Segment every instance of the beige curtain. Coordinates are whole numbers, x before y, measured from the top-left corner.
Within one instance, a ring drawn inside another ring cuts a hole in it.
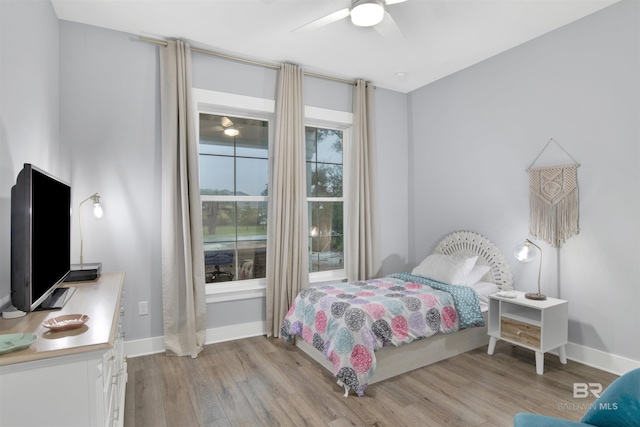
[[[163,317],[166,353],[171,355],[196,357],[203,347],[205,339],[206,313],[201,206],[199,191],[198,152],[191,88],[191,53],[189,45],[179,41],[168,43],[167,47],[160,49],[161,114],[162,124],[162,253]]]
[[[267,234],[267,267],[266,271],[267,285],[266,306],[267,336],[278,337],[281,323],[299,291],[308,285],[308,225],[306,191],[306,179],[303,89],[303,70],[294,65],[284,63],[279,73],[276,103],[276,117],[275,138],[269,149],[271,160],[269,187],[269,200]]]
[[[375,277],[379,272],[381,265],[379,250],[379,242],[375,177],[374,96],[375,87],[362,80],[358,80],[354,91],[353,114],[353,139],[349,152],[349,178],[347,205],[349,222],[347,233],[347,250],[346,254],[348,278],[349,281],[369,279]]]

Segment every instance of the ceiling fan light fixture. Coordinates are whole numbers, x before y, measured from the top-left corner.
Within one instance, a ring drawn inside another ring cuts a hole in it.
[[[228,136],[236,136],[239,134],[239,130],[234,128],[228,128],[224,130],[224,134]]]
[[[351,20],[354,25],[363,27],[374,26],[381,22],[384,16],[384,7],[380,0],[358,0],[353,3],[350,14]]]

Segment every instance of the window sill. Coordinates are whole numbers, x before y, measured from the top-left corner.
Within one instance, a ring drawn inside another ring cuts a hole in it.
[[[250,280],[240,282],[234,281],[219,283],[207,283],[205,286],[206,302],[207,304],[242,300],[266,297],[266,284],[265,279],[257,279],[248,281]],[[348,279],[344,270],[331,271],[316,273],[312,273],[308,283],[311,285],[315,285],[344,282]]]
[[[325,283],[334,283],[343,282],[347,281],[347,277],[346,270],[342,269],[343,270],[334,270],[319,272],[310,273],[309,280],[309,284],[313,285]]]
[[[254,280],[243,283],[236,282],[216,283],[208,283],[205,285],[206,289],[206,304],[241,300],[258,298],[262,298],[266,296],[266,285],[264,281]]]

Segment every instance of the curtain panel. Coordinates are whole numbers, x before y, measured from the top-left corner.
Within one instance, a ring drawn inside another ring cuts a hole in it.
[[[266,271],[267,287],[266,304],[267,336],[279,337],[281,323],[299,291],[308,285],[308,212],[306,196],[306,178],[303,89],[303,70],[292,64],[284,64],[279,71],[276,102],[275,137],[269,148],[271,163],[269,183],[269,199],[267,229],[267,267]]]
[[[189,45],[179,41],[170,41],[167,47],[160,47],[160,83],[162,131],[162,272],[164,343],[167,355],[196,357],[205,343],[206,311],[201,202],[199,192],[198,150],[191,89],[191,51]]]
[[[350,148],[349,163],[349,178],[347,207],[349,222],[347,233],[347,249],[346,254],[348,281],[364,280],[374,278],[382,267],[379,252],[378,213],[376,193],[374,118],[374,97],[375,87],[362,80],[358,80],[354,89],[353,112],[353,140]]]

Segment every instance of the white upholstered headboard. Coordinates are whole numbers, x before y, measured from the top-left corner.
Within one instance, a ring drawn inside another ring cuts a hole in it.
[[[477,264],[490,266],[490,270],[482,280],[494,283],[500,287],[504,291],[514,289],[513,282],[513,277],[509,267],[504,257],[499,249],[487,238],[477,233],[469,231],[457,231],[451,233],[442,239],[437,245],[433,252],[448,255],[478,256]]]

